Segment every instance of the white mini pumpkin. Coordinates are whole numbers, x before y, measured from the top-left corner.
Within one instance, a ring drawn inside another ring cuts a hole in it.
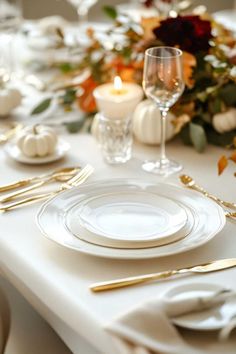
[[[133,132],[137,140],[145,144],[158,145],[160,144],[161,120],[160,112],[155,103],[148,99],[139,103],[136,108],[133,115]],[[169,112],[166,119],[166,141],[170,140],[175,134],[174,126],[171,122],[174,120],[175,116]]]
[[[217,132],[222,134],[223,133],[236,129],[236,108],[230,108],[229,110],[223,113],[218,113],[213,116],[213,120],[212,123],[214,128]]]
[[[17,142],[18,147],[25,156],[30,157],[42,157],[50,155],[54,153],[57,143],[57,135],[53,129],[47,126],[39,125],[29,127],[25,128],[18,137]]]
[[[0,87],[0,116],[2,117],[6,116],[15,108],[19,105],[20,105],[22,97],[20,92],[16,89],[12,88],[5,88],[1,89]]]

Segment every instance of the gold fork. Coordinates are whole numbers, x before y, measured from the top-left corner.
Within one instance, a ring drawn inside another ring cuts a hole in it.
[[[76,187],[80,185],[93,173],[94,169],[91,165],[86,165],[80,172],[65,183],[63,183],[59,189],[53,192],[40,194],[34,196],[28,197],[16,202],[11,203],[5,206],[0,207],[0,211],[4,211],[3,212],[11,210],[21,206],[27,205],[32,203],[38,201],[50,198],[64,191],[73,187]]]
[[[0,186],[0,193],[3,192],[4,192],[21,187],[23,187],[31,184],[32,183],[40,182],[41,181],[46,178],[48,178],[55,174],[60,173],[68,173],[73,170],[76,169],[80,170],[82,168],[79,166],[75,167],[64,167],[57,169],[52,172],[24,179]]]
[[[8,194],[0,198],[0,203],[4,203],[16,198],[33,190],[41,187],[49,183],[54,181],[65,182],[72,178],[75,174],[77,172],[81,169],[76,167],[74,168],[69,168],[62,170],[58,172],[57,171],[53,173],[46,178],[44,178],[40,181],[29,186],[22,188],[19,190],[15,192],[8,193]]]

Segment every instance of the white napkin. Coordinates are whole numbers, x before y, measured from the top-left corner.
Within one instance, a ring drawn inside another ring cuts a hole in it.
[[[196,311],[200,311],[224,303],[229,296],[236,296],[235,292],[221,289],[223,291],[202,297],[179,299],[178,300],[170,299],[156,298],[149,301],[113,320],[106,328],[113,340],[117,353],[124,354],[149,354],[153,353],[184,354],[201,354],[202,352],[191,347],[183,340],[177,330],[171,322],[170,318],[175,317]]]

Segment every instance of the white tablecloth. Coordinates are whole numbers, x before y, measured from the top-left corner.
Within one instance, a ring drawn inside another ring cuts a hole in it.
[[[205,245],[185,253],[158,259],[130,261],[105,259],[86,255],[62,247],[49,241],[42,236],[35,223],[35,217],[40,204],[35,204],[8,213],[0,214],[0,264],[5,275],[49,322],[62,337],[74,353],[87,354],[80,352],[78,339],[80,335],[93,345],[99,352],[107,354],[115,353],[109,338],[103,328],[114,317],[149,298],[162,293],[173,286],[188,282],[212,282],[236,289],[235,281],[236,269],[232,269],[200,276],[193,276],[128,288],[121,290],[96,294],[90,292],[88,288],[91,283],[104,280],[138,274],[172,269],[209,261],[209,260],[236,256],[236,225],[228,220],[224,229],[211,241]],[[0,185],[23,177],[39,174],[63,165],[83,164],[90,163],[95,167],[95,172],[89,181],[118,177],[131,177],[140,178],[150,181],[160,181],[156,175],[148,174],[141,170],[141,161],[147,158],[156,158],[159,149],[136,144],[132,158],[126,165],[110,166],[104,163],[97,145],[92,136],[79,134],[71,135],[66,134],[64,138],[71,143],[71,149],[66,160],[43,166],[29,166],[20,164],[6,157],[2,147],[0,151]],[[209,145],[205,154],[199,154],[190,147],[185,147],[179,141],[168,143],[167,148],[168,155],[184,164],[185,172],[195,177],[198,183],[225,199],[236,201],[236,180],[233,174],[235,167],[233,163],[221,177],[217,177],[217,161],[223,150]],[[213,335],[197,332],[185,331],[183,336],[192,343],[197,343],[208,352],[208,344]],[[235,353],[236,341],[225,347],[225,353]],[[177,176],[172,176],[164,181],[179,184]]]

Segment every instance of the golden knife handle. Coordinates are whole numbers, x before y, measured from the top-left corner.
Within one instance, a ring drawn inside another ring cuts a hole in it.
[[[9,193],[9,194],[1,198],[0,197],[0,202],[3,203],[11,200],[15,198],[16,197],[21,196],[21,195],[26,193],[30,191],[40,187],[44,185],[46,182],[44,179],[43,181],[33,184],[16,192]]]
[[[53,193],[46,193],[34,196],[28,197],[16,202],[14,202],[2,207],[0,207],[0,211],[4,211],[2,212],[8,211],[15,208],[20,206],[25,205],[41,200],[46,199],[56,194],[54,193],[56,192],[51,192]]]
[[[30,182],[30,180],[22,180],[20,181],[14,182],[10,184],[5,184],[7,185],[0,186],[0,192],[3,192],[11,190],[19,187],[23,187],[29,184]]]
[[[116,289],[131,286],[148,282],[153,280],[164,279],[172,276],[178,273],[180,271],[176,270],[170,270],[172,271],[168,271],[143,275],[136,276],[120,279],[109,281],[101,282],[93,284],[90,286],[90,290],[94,292],[99,292]]]

